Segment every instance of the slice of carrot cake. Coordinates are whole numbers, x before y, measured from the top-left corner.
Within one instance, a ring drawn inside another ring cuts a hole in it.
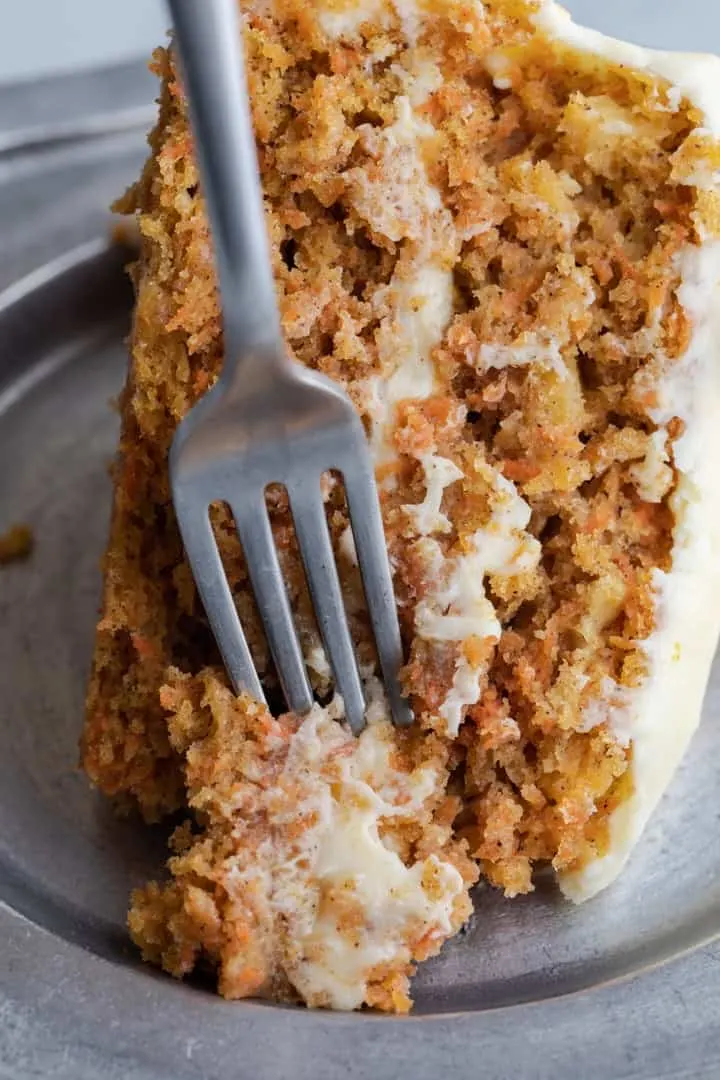
[[[94,784],[153,819],[184,807],[189,820],[172,834],[168,881],[133,895],[129,929],[146,957],[178,976],[209,963],[228,998],[254,994],[338,1008],[408,1009],[408,976],[469,916],[469,889],[480,876],[510,896],[532,890],[533,867],[550,863],[569,898],[586,900],[616,877],[675,769],[698,719],[720,624],[720,473],[716,465],[720,401],[720,62],[648,52],[579,28],[554,3],[540,0],[247,0],[239,6],[283,330],[294,357],[342,382],[362,413],[374,454],[407,657],[404,680],[418,722],[402,733],[388,724],[341,487],[328,477],[324,496],[368,694],[368,726],[358,740],[350,736],[312,616],[283,490],[268,492],[272,522],[318,703],[306,718],[232,695],[183,555],[170,500],[166,457],[177,423],[218,376],[223,347],[212,255],[182,90],[171,49],[154,57],[163,92],[148,164],[121,207],[138,218],[143,250],[133,272],[137,299],[105,583],[83,743],[83,763]],[[278,703],[277,687],[232,521],[216,506],[213,525],[269,700]]]

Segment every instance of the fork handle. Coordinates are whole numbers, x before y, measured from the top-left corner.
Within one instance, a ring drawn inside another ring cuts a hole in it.
[[[236,0],[168,0],[179,51],[183,81],[192,121],[200,178],[211,226],[221,294],[225,336],[225,378],[232,377],[241,357],[261,353],[265,362],[282,353],[282,338],[267,236],[263,200],[245,74],[241,31]]]

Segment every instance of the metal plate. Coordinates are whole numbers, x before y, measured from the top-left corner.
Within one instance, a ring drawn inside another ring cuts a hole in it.
[[[580,909],[563,902],[547,881],[531,896],[509,903],[483,890],[471,929],[422,970],[414,986],[418,1012],[411,1019],[332,1015],[251,1003],[227,1004],[200,986],[180,985],[138,964],[124,934],[127,891],[157,869],[163,856],[163,832],[115,820],[76,769],[77,743],[100,584],[98,565],[106,534],[110,490],[106,469],[116,439],[116,421],[107,403],[123,381],[129,292],[122,273],[123,252],[98,241],[75,247],[106,227],[105,204],[137,171],[143,140],[128,121],[106,135],[14,150],[0,159],[0,285],[9,286],[0,305],[0,528],[27,520],[37,534],[33,559],[0,571],[0,1076],[84,1078],[283,1077],[332,1080],[345,1071],[358,1078],[503,1077],[716,1077],[720,1069],[720,945],[704,944],[720,931],[720,666],[716,665],[703,724],[681,771],[624,876],[611,890]]]

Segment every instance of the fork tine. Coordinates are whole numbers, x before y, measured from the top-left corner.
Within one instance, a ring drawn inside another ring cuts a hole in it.
[[[313,696],[280,567],[264,496],[257,499],[247,499],[232,505],[236,525],[243,548],[256,600],[275,665],[289,709],[298,714],[306,713],[313,705]]]
[[[398,675],[403,663],[403,649],[379,501],[375,479],[371,466],[360,454],[343,472],[348,508],[367,605],[374,633],[379,660],[386,692],[395,725],[408,726],[413,722],[413,714],[400,686]]]
[[[195,582],[232,683],[236,692],[246,691],[263,703],[265,698],[231,593],[210,522],[208,507],[204,513],[198,512],[196,503],[190,498],[187,505],[180,492],[176,490],[174,495],[175,509],[186,553],[190,563]]]
[[[296,534],[318,623],[333,672],[336,686],[343,698],[346,718],[353,733],[358,735],[364,727],[365,700],[344,605],[320,488],[319,476],[314,476],[287,486]]]

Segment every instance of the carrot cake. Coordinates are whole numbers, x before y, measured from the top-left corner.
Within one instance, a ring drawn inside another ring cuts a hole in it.
[[[406,732],[392,728],[380,682],[341,487],[328,476],[324,496],[367,690],[367,728],[351,737],[312,615],[283,490],[268,492],[271,519],[318,704],[306,717],[284,713],[233,524],[224,506],[214,507],[214,529],[271,708],[231,692],[183,555],[168,488],[167,454],[177,423],[217,379],[224,351],[212,255],[184,99],[172,49],[155,53],[161,105],[144,174],[119,207],[138,220],[143,246],[133,274],[137,298],[105,580],[82,750],[91,781],[150,821],[184,809],[186,820],[172,834],[168,877],[133,894],[128,925],[144,957],[178,976],[209,966],[226,997],[262,996],[342,1009],[407,1010],[413,968],[459,929],[471,911],[470,889],[480,877],[510,897],[533,890],[533,868],[549,864],[572,901],[589,899],[617,876],[667,784],[696,725],[720,626],[720,474],[715,463],[720,395],[720,62],[707,57],[653,53],[577,27],[551,0],[243,0],[239,7],[277,289],[286,341],[295,358],[342,383],[364,417],[375,461],[407,659],[403,677],[417,722]]]

